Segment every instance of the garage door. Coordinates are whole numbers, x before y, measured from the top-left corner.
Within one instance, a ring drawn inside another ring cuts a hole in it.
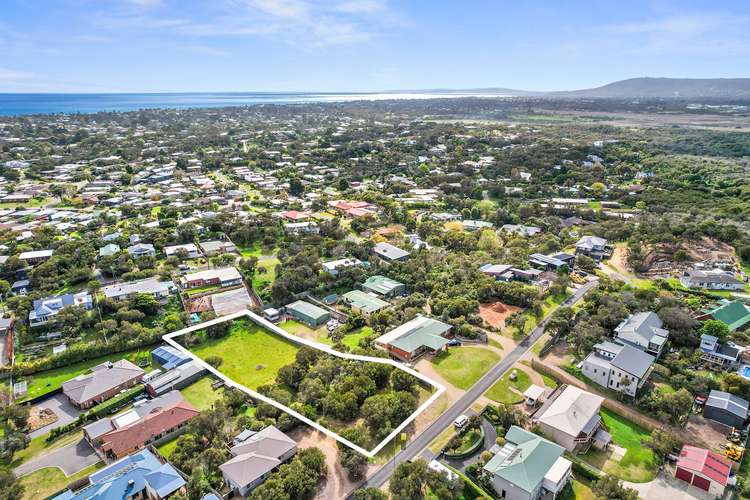
[[[676,470],[676,476],[677,478],[687,482],[687,483],[691,483],[692,482],[693,474],[690,472],[684,469],[678,467]]]
[[[694,475],[692,484],[695,486],[700,488],[706,491],[708,491],[710,486],[710,482],[709,480],[704,478],[697,475]]]

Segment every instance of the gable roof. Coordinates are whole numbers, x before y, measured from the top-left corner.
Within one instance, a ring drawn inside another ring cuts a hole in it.
[[[452,326],[425,316],[418,315],[413,319],[392,330],[377,338],[375,342],[381,344],[390,344],[390,345],[407,352],[413,352],[419,347],[424,345],[433,349],[440,349],[450,341],[441,335],[446,333]]]
[[[668,331],[662,328],[663,323],[659,316],[653,312],[640,312],[629,316],[621,323],[615,329],[618,339],[645,347],[650,343],[663,344],[668,336]]]
[[[543,438],[514,425],[506,433],[506,443],[499,452],[485,464],[483,469],[527,492],[533,492],[543,480],[545,476],[563,454],[564,448]]]
[[[547,406],[542,407],[538,421],[542,422],[571,436],[578,436],[594,418],[599,419],[598,413],[605,398],[588,392],[574,386],[569,386]]]
[[[245,486],[260,478],[281,464],[281,458],[296,448],[296,442],[274,426],[269,426],[254,434],[250,435],[241,443],[232,447],[230,451],[234,457],[220,466],[220,470],[230,479],[237,484]]]
[[[721,321],[727,325],[730,331],[735,331],[750,322],[750,308],[742,302],[738,300],[726,302],[712,310],[708,311],[708,313],[713,319]]]
[[[352,290],[342,295],[346,301],[354,305],[360,309],[368,313],[372,313],[390,305],[389,303],[375,296],[360,290]]]
[[[384,295],[388,294],[394,289],[400,286],[403,286],[403,284],[387,277],[379,275],[369,277],[363,284],[362,287]]]
[[[726,392],[714,390],[712,390],[709,395],[705,405],[726,410],[744,419],[748,418],[748,410],[750,403],[742,398]]]
[[[102,394],[124,383],[145,374],[144,370],[125,359],[123,359],[112,363],[106,362],[92,368],[92,373],[79,375],[76,377],[67,381],[62,384],[63,393],[73,401],[79,404],[85,402]]]
[[[279,457],[285,454],[296,447],[296,442],[274,426],[269,426],[256,433],[248,437],[240,443],[229,449],[233,456],[237,456],[249,453],[257,453],[264,456]]]
[[[708,450],[688,445],[684,445],[677,463],[677,467],[691,471],[698,472],[723,486],[727,485],[728,480],[731,470],[731,465],[729,461],[720,455]]]
[[[655,357],[629,345],[624,345],[619,352],[611,362],[611,365],[624,371],[641,379],[645,376],[649,369],[655,361]]]
[[[391,244],[386,242],[380,242],[374,246],[373,250],[376,254],[395,260],[404,258],[409,256],[410,252],[406,251]]]

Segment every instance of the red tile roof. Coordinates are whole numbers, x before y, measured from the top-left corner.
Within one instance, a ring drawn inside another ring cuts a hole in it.
[[[200,413],[184,399],[173,405],[156,409],[142,419],[131,424],[112,431],[102,436],[102,449],[106,451],[111,450],[117,457],[133,449],[141,446],[154,437],[169,431],[186,422]]]
[[[291,220],[299,220],[308,218],[311,216],[307,213],[294,210],[289,210],[291,211],[286,211],[281,213],[281,217]]]
[[[731,463],[727,459],[716,453],[708,450],[688,445],[684,445],[676,466],[693,472],[697,472],[722,485],[726,486],[731,469]]]

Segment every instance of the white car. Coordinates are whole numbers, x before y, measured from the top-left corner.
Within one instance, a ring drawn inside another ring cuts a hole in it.
[[[454,426],[458,429],[462,428],[467,424],[469,419],[466,415],[460,415],[454,422]]]

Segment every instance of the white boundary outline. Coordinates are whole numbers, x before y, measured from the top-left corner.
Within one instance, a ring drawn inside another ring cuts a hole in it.
[[[341,443],[370,458],[374,457],[381,449],[439,397],[446,390],[443,385],[396,361],[390,359],[344,353],[333,349],[329,346],[291,334],[279,327],[249,310],[245,310],[195,325],[167,334],[162,337],[165,342],[191,357],[194,361],[220,379],[227,385],[241,390],[255,399],[260,400],[273,406],[333,438]],[[201,330],[213,325],[237,319],[242,317],[247,317],[256,324],[292,342],[314,348],[334,356],[346,359],[379,363],[393,366],[419,379],[436,388],[435,392],[423,403],[412,414],[371,450],[366,450],[325,427],[290,408],[270,398],[248,388],[234,381],[204,361],[177,342],[175,338],[191,332]]]

